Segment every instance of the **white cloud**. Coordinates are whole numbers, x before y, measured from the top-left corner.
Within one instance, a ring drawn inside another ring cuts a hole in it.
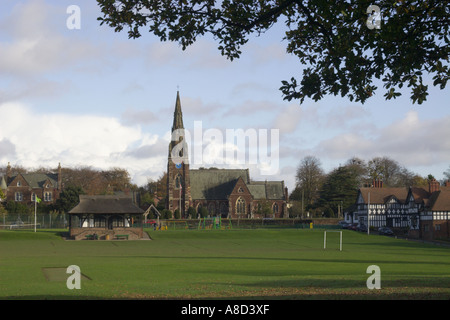
[[[128,108],[122,113],[121,117],[125,125],[141,124],[145,125],[146,124],[150,124],[155,122],[159,120],[157,114],[156,114],[149,110],[138,110],[134,108]]]
[[[281,134],[286,133],[291,133],[295,131],[300,123],[304,114],[299,106],[295,104],[290,104],[279,112],[278,116],[274,119],[273,127],[279,129]]]
[[[387,156],[395,159],[405,166],[418,166],[442,164],[450,162],[450,141],[446,138],[450,136],[450,116],[442,117],[438,119],[426,120],[420,120],[417,111],[410,111],[405,114],[404,119],[393,123],[383,128],[378,128],[376,132],[371,131],[371,136],[367,136],[362,132],[345,133],[337,135],[329,139],[324,140],[317,145],[316,150],[318,155],[335,159],[347,159],[353,156],[357,156],[367,159],[377,156]]]
[[[9,161],[33,168],[39,165],[48,166],[56,166],[58,162],[66,166],[86,165],[98,168],[122,167],[128,170],[134,175],[139,175],[139,171],[147,171],[153,166],[155,172],[162,172],[164,167],[154,167],[162,160],[157,157],[166,156],[165,149],[161,147],[163,143],[157,139],[141,132],[139,128],[122,125],[117,118],[87,115],[83,116],[66,114],[39,114],[23,104],[15,103],[0,104],[0,113],[5,120],[0,128],[0,147],[8,151],[0,160],[4,162]],[[154,159],[149,159],[141,154],[145,145],[149,148],[153,148],[151,155]]]

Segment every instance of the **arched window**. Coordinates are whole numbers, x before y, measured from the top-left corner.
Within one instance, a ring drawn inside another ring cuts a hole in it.
[[[273,210],[273,214],[278,214],[279,210],[279,207],[277,203],[274,203],[272,208]]]
[[[182,176],[179,174],[178,174],[175,179],[175,188],[177,189],[181,188],[179,187],[182,186]]]
[[[48,202],[52,201],[52,193],[50,192],[44,192],[44,201]]]
[[[245,200],[242,198],[240,196],[236,202],[236,212],[238,215],[243,214],[245,214],[246,210],[245,211],[246,207]]]

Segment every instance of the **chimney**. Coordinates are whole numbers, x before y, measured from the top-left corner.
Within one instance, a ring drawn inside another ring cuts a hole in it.
[[[383,182],[378,179],[378,180],[373,179],[372,186],[374,188],[382,188]]]
[[[12,176],[12,172],[10,163],[8,161],[8,165],[6,169],[6,184],[8,185],[10,182],[10,180]]]
[[[58,184],[57,186],[58,190],[62,190],[62,172],[60,163],[59,162],[58,167],[57,172],[58,170],[57,177],[57,181],[58,179],[57,184]]]
[[[438,181],[435,181],[437,180],[433,178],[433,179],[429,181],[429,192],[430,194],[434,192],[439,191],[440,187],[440,185]]]

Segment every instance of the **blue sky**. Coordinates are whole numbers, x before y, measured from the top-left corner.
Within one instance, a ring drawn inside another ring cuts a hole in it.
[[[291,191],[295,183],[295,169],[303,157],[313,155],[320,159],[324,170],[329,171],[354,156],[367,160],[377,156],[388,156],[420,175],[432,174],[440,180],[450,164],[450,121],[448,89],[442,90],[430,86],[430,95],[423,105],[413,105],[407,93],[394,101],[384,101],[382,91],[363,105],[330,95],[317,103],[307,99],[301,106],[295,101],[283,101],[280,89],[281,81],[300,76],[303,67],[296,58],[285,53],[286,43],[282,41],[283,26],[279,25],[260,37],[252,38],[242,49],[242,57],[232,62],[221,56],[216,43],[209,37],[202,38],[183,52],[177,43],[161,42],[152,34],[144,32],[140,39],[128,40],[126,32],[117,33],[95,20],[101,14],[95,1],[60,1],[41,0],[31,1],[1,0],[0,12],[0,167],[10,163],[32,168],[41,166],[54,167],[60,162],[62,166],[90,166],[102,169],[120,167],[128,170],[136,184],[142,185],[150,178],[157,179],[166,169],[169,137],[177,89],[180,93],[185,127],[193,132],[195,121],[201,121],[203,130],[216,129],[225,133],[226,129],[279,130],[279,171],[268,176],[261,173],[257,166],[248,165],[253,179],[284,180]],[[78,5],[81,10],[81,29],[69,30],[66,25],[68,5]]]

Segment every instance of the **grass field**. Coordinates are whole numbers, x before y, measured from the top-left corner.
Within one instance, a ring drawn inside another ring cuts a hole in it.
[[[147,230],[153,240],[125,241],[76,241],[64,240],[61,236],[61,230],[20,231],[0,230],[0,299],[284,299],[450,299],[450,248],[344,230],[343,235],[343,251],[339,251],[338,233],[328,233],[327,249],[323,250],[323,230],[254,230],[179,230],[159,231]],[[66,286],[67,275],[64,270],[70,265],[78,265],[83,275],[80,289],[69,290]],[[366,271],[369,265],[378,265],[381,271],[381,289],[369,290],[365,284],[370,275]]]

